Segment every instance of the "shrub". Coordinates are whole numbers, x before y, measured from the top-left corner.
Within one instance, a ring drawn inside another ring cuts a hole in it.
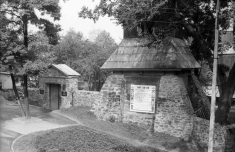
[[[88,128],[84,126],[72,126],[68,127],[56,129],[40,135],[36,137],[35,146],[37,150],[37,152],[73,152],[77,151],[86,152],[158,152],[153,149],[151,149],[147,151],[144,149],[149,149],[149,147],[135,147],[116,137]]]
[[[111,115],[110,115],[108,119],[109,122],[114,123],[116,120],[115,116]]]

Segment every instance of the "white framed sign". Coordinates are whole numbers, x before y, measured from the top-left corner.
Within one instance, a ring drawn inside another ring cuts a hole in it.
[[[151,113],[155,113],[155,108],[156,90],[156,86],[148,85],[135,85],[131,84],[130,97],[130,111],[141,112]]]

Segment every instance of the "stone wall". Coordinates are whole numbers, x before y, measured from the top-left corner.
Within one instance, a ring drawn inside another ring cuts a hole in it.
[[[78,79],[76,78],[69,78],[71,79],[66,79],[66,90],[63,90],[67,92],[67,96],[62,96],[61,99],[61,104],[60,108],[68,108],[74,106],[87,106],[92,107],[93,103],[99,101],[97,100],[101,100],[101,97],[99,92],[91,91],[78,90]]]
[[[159,92],[158,99],[154,129],[155,130],[159,132],[162,132],[167,133],[173,136],[188,139],[191,134],[192,128],[192,123],[191,118],[194,111],[191,105],[191,103],[188,96],[187,95],[187,91],[182,78],[178,76],[172,75],[165,75],[160,78]]]
[[[187,74],[181,75],[168,74],[160,75],[153,75],[145,74],[141,75],[137,74],[114,74],[108,77],[101,91],[102,100],[97,100],[93,105],[92,110],[97,117],[102,120],[109,121],[117,121],[127,123],[134,123],[143,126],[148,130],[155,132],[162,132],[186,140],[188,140],[192,134],[194,128],[194,133],[197,135],[201,145],[207,144],[208,140],[208,133],[209,121],[201,119],[194,116],[194,111],[187,93],[186,87],[187,83]],[[157,97],[155,103],[155,113],[136,112],[130,111],[130,84],[143,85],[152,85],[156,86],[156,95]],[[225,135],[221,126],[218,125],[215,130],[215,151],[220,152],[220,150],[224,148],[225,142]]]
[[[59,84],[61,85],[60,89],[61,88],[59,95],[60,95],[60,109],[63,108],[68,108],[74,106],[89,106],[91,107],[94,102],[101,99],[100,93],[88,91],[78,90],[79,79],[76,77],[66,77],[68,78],[62,77],[55,77],[57,78],[49,77],[41,77],[40,80],[40,89],[44,90],[43,99],[41,103],[40,101],[40,105],[48,109],[50,108],[49,93],[49,84]],[[62,96],[61,94],[62,90],[63,92],[67,92],[67,96]]]
[[[76,78],[68,78],[65,83],[66,85],[66,90],[62,90],[67,92],[67,96],[61,96],[61,104],[60,108],[67,108],[71,107],[74,100],[75,100],[74,98],[75,94],[74,96],[75,91],[79,90],[78,89],[78,79]]]
[[[94,103],[92,111],[94,111],[95,114],[99,119],[104,120],[109,120],[114,119],[111,121],[117,121],[127,123],[132,123],[140,125],[149,129],[153,129],[152,127],[153,125],[155,114],[148,113],[142,112],[138,112],[130,111],[130,90],[131,84],[142,85],[153,85],[157,87],[156,94],[158,91],[158,89],[160,77],[159,74],[145,74],[141,75],[134,73],[130,73],[126,75],[118,74],[112,75],[107,78],[100,92],[102,96],[102,100],[99,101]],[[157,102],[157,98],[156,101],[154,102]]]
[[[43,102],[43,96],[45,95],[41,95],[39,92],[39,88],[28,88],[29,100],[29,104],[34,105],[40,106]],[[15,94],[13,90],[14,89],[8,89],[10,90],[0,91],[0,94],[6,99],[10,101],[14,100],[15,101],[16,99]],[[22,86],[20,89],[19,87],[17,88],[19,95],[20,93],[20,97],[22,92],[23,93],[24,92]]]
[[[79,79],[76,77],[66,77],[68,78],[62,77],[40,77],[39,82],[40,82],[39,85],[40,89],[44,90],[44,93],[42,103],[41,101],[40,105],[48,109],[50,108],[49,93],[49,85],[52,84],[59,84],[61,89],[59,92],[60,100],[60,108],[67,108],[71,107],[74,99],[74,92],[78,90],[78,83]],[[61,94],[62,90],[63,92],[67,92],[67,96],[62,96]],[[64,86],[66,87],[63,87]]]
[[[0,90],[0,95],[2,96],[7,100],[11,101],[16,100],[15,94],[13,90],[14,89],[10,89],[6,90]]]
[[[99,92],[93,91],[92,91],[76,90],[74,95],[74,99],[72,105],[73,106],[85,106],[92,107],[95,102],[96,104],[96,102],[101,100],[101,94]]]
[[[41,106],[47,109],[50,109],[49,93],[49,84],[60,84],[61,86],[66,85],[66,77],[54,77],[40,76],[39,79],[39,88],[40,90],[44,90],[44,94],[42,94],[43,98],[43,100],[39,103],[40,105]],[[62,91],[61,89],[60,93]],[[62,90],[62,87],[61,88]]]
[[[102,100],[95,102],[93,106],[92,110],[99,119],[104,120],[109,120],[113,118],[114,119],[120,121],[122,121],[122,117],[123,103],[124,98],[123,97],[125,85],[125,80],[123,75],[110,75],[106,80],[100,92],[102,97]]]
[[[106,120],[110,120],[110,118],[115,118],[115,121],[120,121],[126,123],[133,123],[144,126],[151,130],[155,130],[161,132],[166,132],[177,137],[187,138],[191,133],[192,124],[191,119],[191,114],[193,113],[193,109],[187,96],[187,92],[185,88],[183,79],[174,75],[164,76],[157,74],[147,74],[139,75],[134,73],[125,75],[118,74],[109,76],[106,81],[101,90],[102,100],[94,103],[93,110],[95,114],[99,119]],[[130,110],[130,84],[143,85],[151,85],[156,86],[156,95],[157,97],[155,103],[156,113],[134,112]],[[160,89],[163,91],[158,91]]]
[[[155,115],[155,113],[151,113],[141,112],[130,111],[130,97],[131,85],[149,85],[154,86],[156,87],[156,91],[155,93],[156,97],[158,96],[159,81],[160,81],[161,74],[141,74],[143,75],[135,74],[128,74],[124,76],[126,81],[124,96],[125,96],[123,114],[123,122],[128,123],[134,123],[139,125],[143,127],[145,127],[149,130],[153,130]],[[157,105],[158,101],[158,99],[157,97],[155,100],[155,105]],[[155,112],[156,110],[156,106],[155,107]]]
[[[36,105],[36,106],[40,106],[43,102],[43,96],[45,96],[39,93],[39,88],[28,88],[29,98],[29,104]]]
[[[209,120],[206,120],[198,117],[194,117],[194,134],[196,137],[200,142],[199,144],[203,147],[206,147],[207,149],[207,145],[209,140]],[[225,144],[227,136],[227,134],[226,129],[218,124],[215,124],[214,129],[214,151],[217,152],[224,152],[225,148]]]

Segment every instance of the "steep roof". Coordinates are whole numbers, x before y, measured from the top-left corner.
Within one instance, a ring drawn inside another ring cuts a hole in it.
[[[80,74],[65,64],[59,64],[55,65],[57,64],[52,64],[53,67],[57,69],[64,74],[68,76],[80,76]]]
[[[169,37],[164,40],[162,48],[151,47],[151,48],[147,47],[148,41],[142,38],[129,38],[123,39],[119,46],[111,56],[107,60],[100,69],[111,70],[138,70],[149,71],[147,70],[155,71],[174,70],[189,69],[200,68],[200,66],[191,53],[189,49],[186,45],[184,41],[176,38],[171,38]]]

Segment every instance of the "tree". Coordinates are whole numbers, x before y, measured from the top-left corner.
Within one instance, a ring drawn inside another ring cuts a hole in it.
[[[92,90],[98,90],[95,88],[99,88],[97,85],[97,81],[99,82],[103,80],[105,76],[103,72],[101,72],[100,68],[111,53],[115,50],[116,44],[108,32],[104,31],[100,33],[94,38],[94,42],[89,41],[84,39],[82,33],[76,31],[72,29],[68,31],[59,44],[54,48],[55,52],[56,60],[57,63],[64,63],[70,66],[81,74],[84,80],[88,81],[89,89]]]
[[[13,84],[13,89],[17,98],[17,101],[19,105],[21,112],[22,117],[26,116],[18,93],[16,89],[14,76],[13,73],[15,71],[12,71],[12,65],[17,65],[16,62],[21,62],[23,58],[24,59],[26,52],[23,45],[20,40],[18,36],[19,32],[20,33],[18,29],[15,28],[15,29],[10,26],[11,25],[13,24],[14,25],[5,15],[6,14],[1,13],[0,16],[0,27],[1,25],[0,32],[0,44],[1,42],[0,49],[0,55],[1,61],[0,66],[1,64],[1,70],[5,71],[10,70],[11,72],[11,76]],[[2,10],[3,1],[0,2],[1,8],[1,12]]]
[[[47,14],[51,16],[55,20],[60,20],[60,9],[58,0],[30,0],[32,1],[24,0],[5,0],[0,2],[1,8],[0,10],[4,17],[0,18],[5,21],[6,24],[4,26],[5,31],[2,33],[7,33],[5,32],[10,31],[17,37],[12,36],[8,36],[13,39],[11,43],[6,40],[7,43],[4,42],[5,48],[3,56],[5,60],[4,64],[8,64],[12,67],[16,68],[16,70],[23,70],[28,68],[22,68],[27,61],[29,57],[29,43],[28,24],[33,24],[43,30],[47,35],[51,44],[56,44],[59,39],[57,32],[61,30],[60,29],[59,25],[55,25],[51,22],[42,18],[38,18],[36,14],[37,9],[42,15]],[[24,79],[24,99],[26,106],[26,119],[30,118],[28,99],[28,93],[27,82],[29,71],[25,70],[27,71],[22,71]],[[16,39],[21,42],[23,42],[23,46],[18,44],[14,47],[10,47],[7,44],[14,45]],[[14,78],[12,73],[13,87],[14,85]],[[9,35],[8,33],[2,35]],[[15,93],[17,94],[17,90]]]
[[[51,44],[50,43],[48,36],[42,31],[38,31],[38,32],[30,34],[29,35],[29,46],[28,50],[29,60],[34,62],[35,61],[40,60],[45,63],[48,64],[50,64],[55,60],[54,53],[53,49],[55,46]]]
[[[90,82],[94,67],[92,65],[96,63],[93,61],[94,57],[93,57],[99,49],[94,43],[84,39],[82,34],[81,32],[77,32],[73,29],[71,29],[65,34],[67,35],[63,36],[61,42],[54,48],[55,52],[56,60],[57,63],[64,63],[71,67],[77,71],[82,74],[83,78],[87,80],[89,84]]]
[[[71,29],[65,34],[67,35],[63,36],[61,41],[54,49],[56,53],[57,61],[55,62],[61,63],[59,62],[65,63],[69,66],[71,66],[73,60],[77,60],[82,58],[84,55],[88,53],[88,51],[84,49],[84,46],[83,35],[81,32],[77,32],[73,29]]]
[[[96,37],[98,37],[96,36],[104,30],[98,29],[95,29],[91,30],[88,34],[88,39],[92,42],[94,42]]]
[[[101,47],[101,50],[98,52],[99,56],[98,60],[99,64],[97,65],[102,66],[104,62],[104,60],[105,62],[114,51],[117,47],[117,45],[114,40],[107,31],[104,30],[102,31],[95,37],[94,42],[96,44]]]
[[[136,1],[128,0],[113,0],[111,1],[101,0],[98,6],[93,11],[87,7],[83,7],[79,13],[79,17],[94,19],[94,21],[98,20],[100,16],[106,16],[104,15],[113,16],[117,21],[117,23],[122,25],[126,29],[132,29],[138,27],[140,34],[150,39],[150,46],[158,45],[164,37],[171,36],[187,40],[191,37],[193,40],[190,46],[192,53],[198,61],[206,60],[212,68],[212,54],[214,43],[215,6],[216,2],[215,0],[187,0],[189,1],[181,0],[134,0]],[[234,79],[235,75],[235,65],[233,65],[227,78],[223,79],[222,74],[223,70],[218,70],[219,81],[218,83],[221,94],[218,104],[218,109],[216,113],[216,122],[222,124],[226,124],[233,94],[235,89],[235,83]],[[234,2],[231,0],[221,1],[221,10],[219,18],[219,25],[224,31],[231,25],[231,21],[234,22]]]
[[[94,74],[94,87],[98,89],[102,89],[100,87],[102,86],[107,76],[110,72],[106,71],[101,71],[100,68],[104,63],[116,49],[117,48],[117,44],[107,31],[103,30],[98,33],[94,40],[94,43],[100,47],[100,49],[97,53],[96,57],[96,65],[98,65],[96,72]]]

